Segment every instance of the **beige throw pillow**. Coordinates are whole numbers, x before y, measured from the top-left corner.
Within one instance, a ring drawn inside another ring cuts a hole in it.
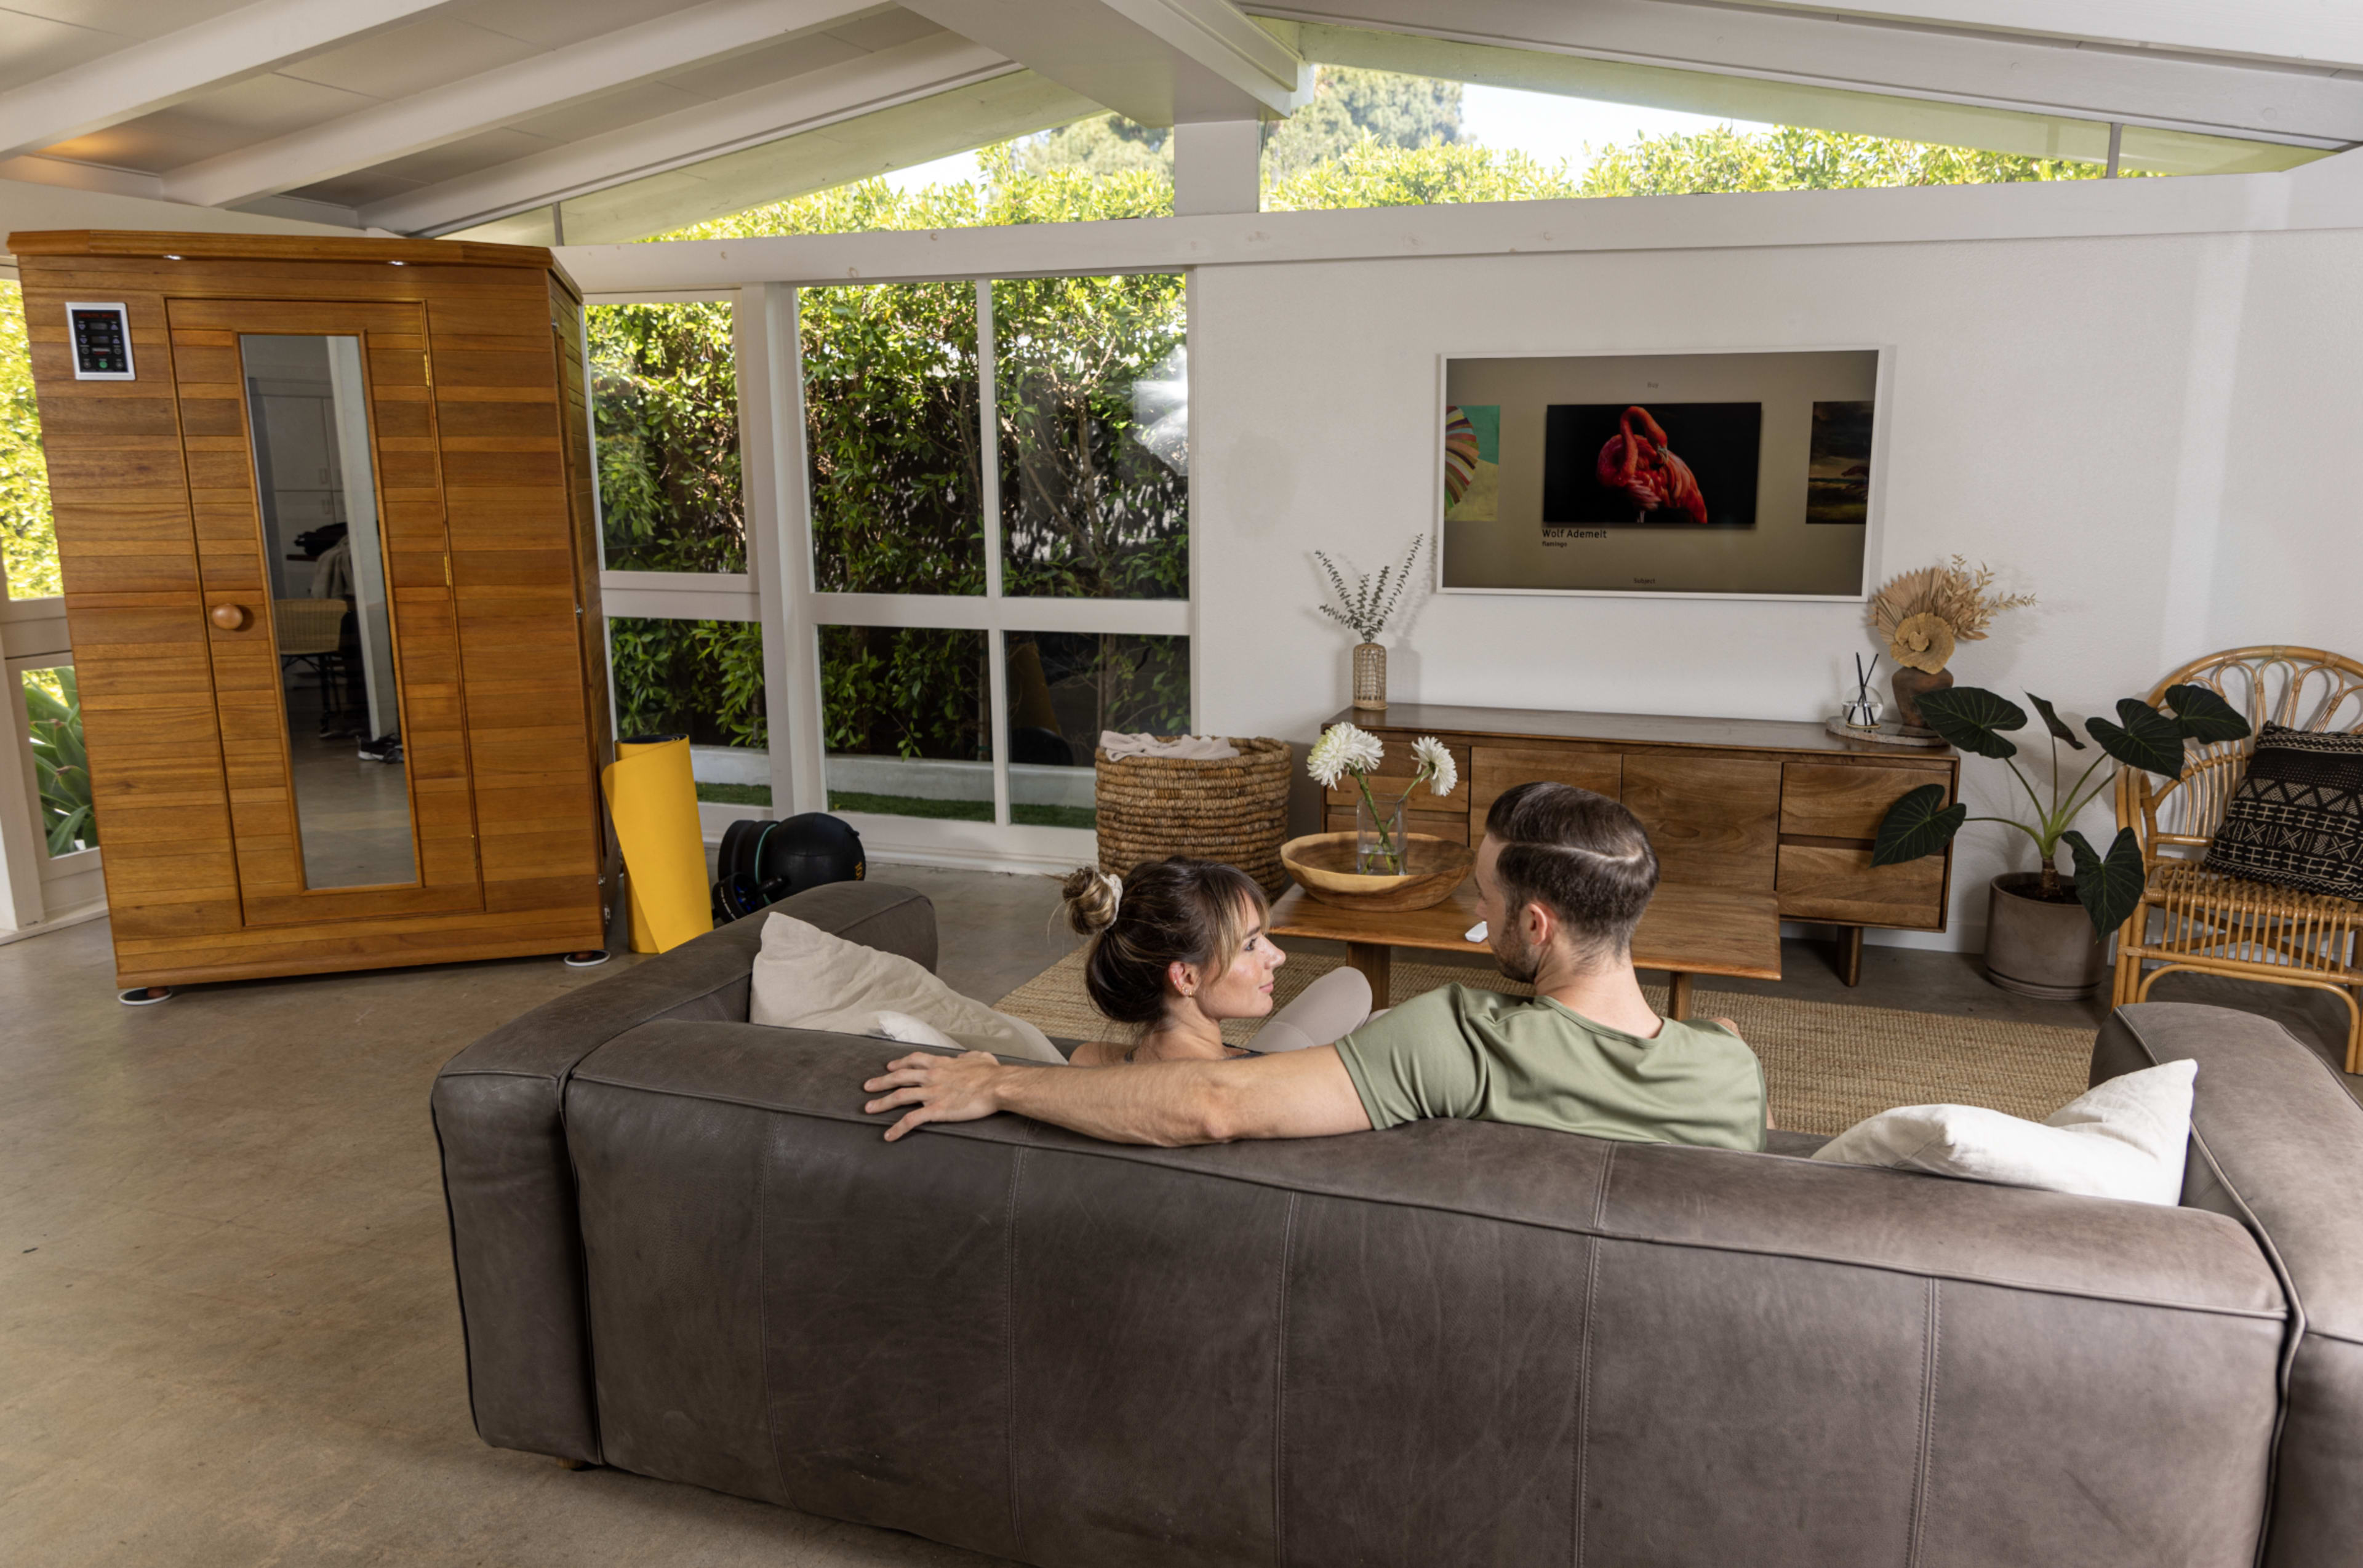
[[[2080,1195],[2173,1206],[2179,1204],[2190,1132],[2196,1062],[2184,1060],[2122,1075],[2100,1084],[2039,1124],[1982,1107],[1949,1105],[1907,1106],[1879,1113],[1840,1134],[1810,1156],[1816,1161],[1899,1168]]]
[[[878,1025],[882,1014],[904,1014],[966,1048],[985,1051],[1008,1060],[1063,1064],[1064,1059],[1036,1027],[957,993],[915,961],[839,938],[782,913],[769,915],[752,972],[749,1021],[770,1026],[905,1038]]]

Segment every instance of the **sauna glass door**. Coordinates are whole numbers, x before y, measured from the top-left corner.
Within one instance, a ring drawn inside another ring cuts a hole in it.
[[[404,760],[400,698],[371,447],[361,340],[358,336],[242,334],[239,342],[276,655],[305,888],[318,889],[416,883],[417,868]]]
[[[188,677],[212,686],[243,926],[251,929],[483,909],[467,736],[461,711],[458,630],[423,307],[416,302],[173,299],[166,304],[205,618],[205,662]]]

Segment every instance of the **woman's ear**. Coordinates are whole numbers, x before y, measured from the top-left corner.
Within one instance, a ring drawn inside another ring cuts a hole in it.
[[[1181,961],[1169,962],[1167,973],[1167,984],[1170,991],[1185,998],[1193,996],[1200,985],[1200,977],[1196,967]]]

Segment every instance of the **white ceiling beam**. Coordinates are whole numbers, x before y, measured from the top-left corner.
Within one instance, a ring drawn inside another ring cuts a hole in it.
[[[1900,21],[1943,28],[2022,35],[2137,50],[2157,50],[2347,69],[2363,64],[2363,10],[2350,4],[2272,0],[1747,0],[1736,4],[1884,21]]]
[[[1279,17],[1512,49],[1548,50],[1601,60],[1746,76],[1877,94],[1933,98],[2025,112],[2328,145],[2363,141],[2363,80],[2226,61],[2062,46],[2057,43],[1872,25],[1782,10],[1666,4],[1656,0],[1589,0],[1579,7],[1553,0],[1459,0],[1446,17],[1428,0],[1284,0],[1265,9]]]
[[[431,149],[704,61],[886,10],[868,0],[710,0],[699,5],[184,167],[164,177],[163,191],[169,198],[205,206],[235,206]]]
[[[1292,113],[1312,95],[1311,69],[1296,53],[1226,0],[903,0],[906,7],[995,50],[1037,72],[1140,124],[1164,126],[1187,121],[1252,119]]]
[[[646,120],[372,204],[361,213],[369,225],[407,234],[440,233],[665,171],[1019,69],[995,51],[960,38],[939,34],[707,104]]]
[[[276,65],[441,6],[447,0],[260,0],[257,4],[154,38],[0,94],[0,157],[54,145],[172,106],[209,88],[258,74]]]
[[[305,221],[274,215],[193,207],[119,192],[0,178],[0,237],[17,231],[98,228],[171,232],[240,233],[285,233],[355,237],[360,230],[338,225]]]

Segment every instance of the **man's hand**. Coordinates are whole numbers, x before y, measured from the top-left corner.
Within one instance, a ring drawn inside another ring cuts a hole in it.
[[[953,1058],[921,1051],[890,1062],[886,1073],[864,1083],[866,1092],[892,1091],[864,1106],[866,1111],[876,1115],[906,1106],[914,1107],[896,1121],[883,1136],[891,1142],[926,1122],[976,1120],[1002,1109],[993,1097],[994,1085],[1004,1071],[996,1057],[982,1051],[970,1051]]]

